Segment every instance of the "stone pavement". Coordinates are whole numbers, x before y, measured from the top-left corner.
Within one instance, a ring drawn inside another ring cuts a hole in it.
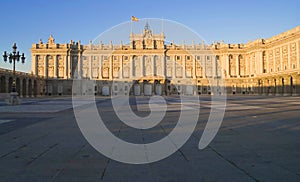
[[[210,112],[210,98],[201,96],[199,106],[200,110],[199,121],[193,134],[184,146],[174,154],[163,160],[153,163],[141,165],[132,165],[120,163],[110,159],[97,152],[84,138],[77,125],[72,107],[72,101],[70,97],[51,98],[23,99],[23,104],[18,106],[6,106],[4,102],[0,101],[0,181],[300,181],[300,102],[299,97],[281,97],[237,96],[228,98],[225,116],[221,127],[217,135],[209,146],[202,150],[198,150],[198,144]],[[165,136],[173,129],[178,118],[181,104],[179,97],[165,97],[168,106],[168,110],[163,121],[156,126],[148,130],[133,129],[120,122],[114,113],[109,97],[96,97],[99,112],[110,131],[120,138],[129,142],[138,143],[147,143],[156,141]],[[138,116],[147,116],[148,97],[130,97],[130,103],[132,108]]]

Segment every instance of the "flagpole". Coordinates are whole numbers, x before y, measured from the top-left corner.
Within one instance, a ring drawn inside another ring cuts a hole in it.
[[[162,16],[162,33],[164,33],[164,20]]]

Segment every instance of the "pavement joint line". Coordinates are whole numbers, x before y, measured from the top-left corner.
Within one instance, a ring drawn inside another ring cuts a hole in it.
[[[189,160],[185,154],[184,154],[180,148],[178,148],[178,146],[173,142],[174,141],[170,139],[170,140],[175,147],[175,148],[179,150],[176,151],[180,151],[179,152],[186,161],[190,161]],[[162,126],[161,124],[160,126],[161,128],[166,135],[167,135],[166,131],[165,130]]]
[[[5,157],[16,152],[21,149],[26,147],[32,143],[32,142],[37,141],[40,139],[41,139],[49,135],[49,133],[47,133],[47,134],[36,138],[32,140],[31,141],[24,144],[20,146],[15,149],[10,151],[11,152],[7,152],[7,153],[2,155],[1,157],[0,155],[0,159]]]
[[[146,151],[145,154],[148,162],[149,162],[149,158],[147,154],[147,147],[145,143],[145,139],[143,133],[144,132],[141,132],[142,138],[142,140],[144,144],[144,150]],[[141,128],[140,131],[142,131]]]
[[[109,157],[108,159],[103,170],[101,174],[101,180],[103,180],[104,179],[107,168],[111,160]],[[117,133],[117,137],[119,137],[121,132],[122,126],[122,125],[121,123],[119,129]],[[113,153],[115,146],[115,144],[112,149],[112,153]]]
[[[60,144],[56,143],[46,148],[46,150],[45,150],[36,156],[31,159],[33,160],[28,161],[26,164],[26,166],[28,166],[34,162],[36,160],[45,154],[49,151],[53,149]]]
[[[77,152],[75,152],[73,156],[69,158],[69,159],[65,164],[63,168],[58,170],[55,174],[51,179],[51,181],[55,181],[55,180],[65,169],[65,168],[76,155],[78,155],[87,144],[88,143],[86,143],[82,145]]]
[[[259,182],[261,181],[257,179],[244,169],[238,166],[236,163],[229,159],[224,156],[212,147],[209,145],[208,148],[209,148],[214,152],[220,157],[224,160],[226,161],[234,167],[245,174],[246,175],[252,179],[257,182]]]
[[[108,166],[111,160],[112,159],[108,159],[103,170],[101,174],[101,178],[99,179],[103,180]]]

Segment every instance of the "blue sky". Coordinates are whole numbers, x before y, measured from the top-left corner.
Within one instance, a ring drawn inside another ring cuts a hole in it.
[[[237,1],[231,0],[224,1],[218,0],[211,1],[171,0],[170,1],[156,0],[147,1],[135,0],[118,1],[114,0],[103,1],[97,0],[67,0],[37,1],[29,0],[25,1],[19,0],[0,1],[1,8],[0,49],[2,55],[4,50],[11,52],[12,43],[17,41],[18,49],[28,57],[25,65],[18,64],[16,69],[29,72],[31,65],[30,48],[33,43],[37,43],[40,38],[45,42],[52,33],[57,43],[69,43],[71,39],[75,41],[81,40],[82,43],[87,43],[92,40],[104,31],[118,24],[129,20],[132,15],[141,18],[163,18],[179,22],[187,26],[195,31],[199,34],[209,43],[223,40],[227,43],[245,43],[250,40],[254,40],[260,38],[268,38],[275,35],[300,25],[300,1],[266,0]],[[10,63],[4,63],[1,56],[0,63],[0,67],[11,68]]]

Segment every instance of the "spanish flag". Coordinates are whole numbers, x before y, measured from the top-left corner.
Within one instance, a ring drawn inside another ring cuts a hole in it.
[[[131,20],[135,22],[138,22],[139,20],[137,17],[133,16],[131,16]]]

